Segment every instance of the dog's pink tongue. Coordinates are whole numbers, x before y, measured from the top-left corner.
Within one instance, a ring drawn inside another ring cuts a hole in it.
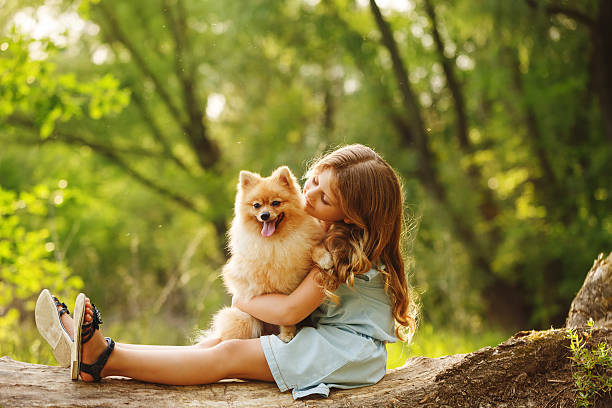
[[[264,221],[263,227],[261,233],[264,237],[269,237],[274,234],[275,230],[275,221]]]

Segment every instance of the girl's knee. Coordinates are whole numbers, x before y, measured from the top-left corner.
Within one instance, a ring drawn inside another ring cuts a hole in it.
[[[192,346],[198,348],[208,348],[213,347],[221,343],[221,339],[219,338],[207,338]]]
[[[227,354],[232,359],[241,358],[239,359],[249,360],[253,358],[253,356],[263,353],[258,339],[233,339],[231,340],[226,340],[221,342],[216,348]]]
[[[220,339],[218,345],[217,343],[217,348],[221,353],[225,353],[228,357],[233,355],[237,355],[241,352],[243,340],[235,339],[229,339],[231,340],[227,340],[221,341]]]
[[[243,345],[241,340],[233,339],[228,340],[220,341],[214,348],[215,355],[218,357],[219,361],[222,361],[224,365],[226,370],[231,373],[235,371],[236,365],[241,360],[240,356],[243,350]]]
[[[274,380],[269,369],[258,339],[234,339],[223,341],[215,347],[215,352],[219,353],[219,359],[223,362],[226,372],[227,378],[232,378],[255,379],[269,381]]]

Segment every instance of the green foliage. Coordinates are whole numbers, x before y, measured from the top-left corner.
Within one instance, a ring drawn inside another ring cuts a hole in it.
[[[461,0],[446,2],[432,0],[444,49],[441,53],[432,38],[433,26],[422,1],[410,2],[412,9],[382,8],[407,72],[410,86],[425,129],[437,191],[423,178],[422,151],[406,127],[410,122],[392,61],[367,3],[342,0],[314,2],[300,0],[243,2],[193,1],[84,1],[0,1],[0,186],[18,195],[66,179],[74,193],[71,199],[35,217],[20,218],[33,233],[46,229],[62,254],[61,262],[83,280],[84,288],[104,311],[108,330],[131,342],[183,343],[195,327],[206,327],[210,314],[227,302],[218,274],[224,259],[225,230],[231,219],[238,170],[247,169],[265,174],[285,163],[300,177],[313,157],[337,145],[358,142],[371,145],[397,169],[404,181],[407,206],[417,219],[416,238],[407,244],[413,282],[422,293],[423,317],[436,331],[424,325],[413,349],[425,354],[443,354],[478,346],[469,333],[485,333],[496,316],[513,315],[513,322],[498,322],[508,330],[559,324],[595,255],[611,250],[612,218],[609,176],[612,172],[612,151],[603,125],[606,114],[594,73],[593,30],[571,15],[582,15],[594,22],[599,16],[597,0],[580,0],[566,6],[580,14],[548,14],[547,0],[538,3]],[[447,67],[454,72],[463,101],[468,146],[459,144],[458,101],[450,86]],[[444,348],[445,342],[436,340],[449,324],[467,339],[465,346]],[[45,15],[65,24],[57,34],[34,29]],[[206,113],[215,97],[225,103],[217,116]],[[219,155],[206,162],[212,146],[218,147]]]
[[[5,49],[1,50],[0,69],[4,74],[0,77],[0,117],[13,117],[12,121],[18,123],[23,122],[25,118],[32,117],[42,139],[48,138],[55,128],[56,122],[65,122],[87,114],[93,119],[100,119],[101,117],[119,113],[129,102],[129,92],[119,89],[119,82],[110,74],[87,82],[78,81],[74,73],[57,73],[57,65],[46,59],[34,60],[30,57],[29,48],[34,42],[13,33],[12,38],[0,38],[0,43],[5,43]],[[41,41],[39,52],[53,55],[59,51],[51,41]]]
[[[588,322],[589,328],[586,332],[582,333],[575,329],[569,328],[567,331],[567,337],[570,341],[570,345],[571,355],[568,357],[572,360],[573,366],[573,371],[572,376],[574,380],[576,388],[576,402],[578,407],[588,407],[593,405],[596,398],[605,394],[609,395],[612,390],[612,347],[605,342],[600,342],[595,348],[590,342],[591,333],[595,327],[592,319]]]
[[[49,359],[48,347],[41,345],[41,341],[33,336],[34,331],[33,309],[38,294],[44,288],[48,288],[55,294],[61,297],[80,289],[83,284],[81,278],[72,274],[68,266],[57,256],[52,256],[60,250],[52,238],[52,232],[49,228],[36,226],[42,218],[46,216],[50,208],[61,206],[65,197],[70,197],[71,191],[62,187],[53,191],[43,185],[38,185],[29,192],[18,193],[0,188],[0,354],[12,355],[22,359],[30,359],[33,355],[44,361]]]

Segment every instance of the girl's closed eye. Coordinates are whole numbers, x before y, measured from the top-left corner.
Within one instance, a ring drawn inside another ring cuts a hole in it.
[[[327,201],[324,193],[322,193],[321,196],[321,202],[325,205],[329,206],[330,205]]]

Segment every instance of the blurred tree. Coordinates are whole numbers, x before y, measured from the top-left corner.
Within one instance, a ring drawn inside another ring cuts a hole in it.
[[[153,337],[165,342],[176,342],[224,301],[217,275],[223,261],[224,235],[231,211],[238,169],[246,168],[266,174],[285,163],[301,176],[311,158],[338,144],[366,142],[384,155],[403,176],[409,208],[416,220],[406,247],[413,257],[414,282],[424,290],[424,319],[472,329],[496,323],[510,329],[559,323],[582,279],[585,264],[612,244],[610,120],[609,51],[610,7],[605,0],[443,1],[425,0],[387,2],[337,0],[226,2],[180,0],[136,1],[32,1],[17,4],[0,0],[4,38],[0,39],[0,140],[5,148],[0,154],[0,185],[15,192],[28,191],[35,185],[64,179],[84,192],[58,224],[58,240],[74,239],[64,259],[96,297],[115,306],[114,313],[122,313],[134,342]],[[177,332],[153,328],[159,311]],[[64,20],[64,28],[48,34],[39,27]]]

